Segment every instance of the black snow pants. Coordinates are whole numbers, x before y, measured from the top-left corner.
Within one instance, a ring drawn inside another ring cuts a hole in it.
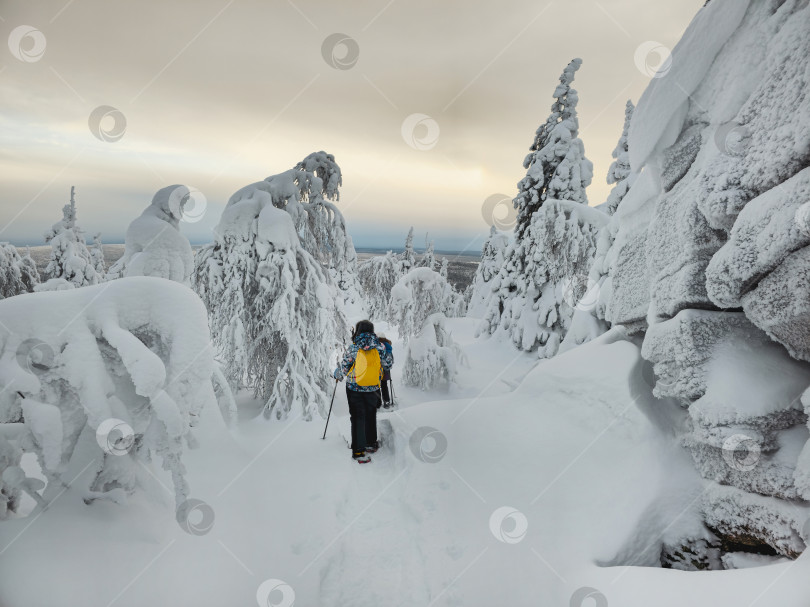
[[[367,447],[375,446],[377,440],[377,429],[376,425],[377,405],[380,397],[379,390],[374,392],[361,392],[352,390],[347,387],[346,389],[351,423],[352,449],[353,453],[364,452]]]

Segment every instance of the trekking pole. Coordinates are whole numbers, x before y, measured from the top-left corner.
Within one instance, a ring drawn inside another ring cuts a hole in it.
[[[336,393],[337,386],[340,381],[336,379],[335,387],[333,393],[332,400],[331,398],[330,406],[323,435],[322,440],[325,440],[327,430],[332,408],[334,401]]]

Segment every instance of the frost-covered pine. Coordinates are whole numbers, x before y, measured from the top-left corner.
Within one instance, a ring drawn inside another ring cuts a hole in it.
[[[30,256],[30,252],[25,257],[21,257],[14,246],[6,242],[0,242],[0,299],[11,297],[23,293],[31,292],[39,282],[39,276],[34,263]]]
[[[432,270],[436,270],[436,259],[434,249],[434,241],[430,240],[428,235],[426,234],[425,242],[426,246],[425,253],[423,257],[421,262],[420,267],[426,267]]]
[[[182,459],[185,449],[196,442],[191,432],[205,406],[216,404],[211,382],[213,357],[205,307],[194,293],[181,285],[151,277],[132,277],[92,286],[0,300],[0,317],[15,330],[10,333],[0,330],[0,377],[15,389],[0,391],[0,420],[22,420],[21,450],[35,453],[48,484],[42,496],[46,502],[62,492],[74,475],[68,475],[74,450],[95,461],[95,476],[84,495],[85,502],[105,498],[119,503],[138,489],[159,488],[155,483],[150,462],[159,457],[163,468],[171,474],[177,506],[187,498],[189,491]],[[16,467],[14,454],[0,444],[0,494],[4,485],[24,491],[32,486]]]
[[[228,207],[244,200],[260,199],[263,206],[268,200],[276,207],[284,210],[290,214],[299,237],[301,246],[329,271],[330,278],[339,288],[346,304],[359,298],[359,285],[357,279],[357,259],[352,240],[347,231],[344,217],[335,203],[339,201],[339,187],[342,183],[342,172],[333,155],[321,151],[310,154],[293,168],[242,188],[233,194],[228,202]]]
[[[367,307],[368,317],[376,321],[388,321],[388,307],[392,288],[400,277],[399,270],[399,259],[391,250],[384,255],[371,257],[358,266],[358,276],[361,286],[362,297]]]
[[[395,325],[406,344],[405,362],[403,368],[403,378],[406,384],[425,389],[429,389],[441,383],[453,383],[458,362],[464,358],[460,348],[455,345],[445,326],[446,317],[442,311],[446,300],[448,283],[436,272],[427,268],[415,268],[402,277],[392,289],[389,311],[390,322]]]
[[[442,257],[442,259],[439,273],[446,281],[448,277],[448,261],[446,257]]]
[[[214,232],[215,241],[197,253],[194,277],[195,288],[207,305],[212,335],[227,378],[233,388],[249,388],[265,402],[265,415],[283,419],[295,408],[308,421],[317,412],[325,415],[331,393],[331,352],[347,339],[347,327],[342,298],[323,265],[303,245],[288,207],[297,208],[301,200],[317,200],[330,191],[325,189],[318,194],[305,188],[333,188],[340,180],[322,180],[313,172],[308,176],[295,169],[267,179],[252,189],[244,188],[232,196]],[[311,207],[301,206],[302,214]]]
[[[30,247],[26,247],[26,253],[21,260],[21,278],[26,292],[33,292],[35,288],[40,282],[40,276],[35,262],[31,255]]]
[[[516,233],[520,238],[532,221],[532,216],[547,198],[569,200],[587,204],[586,187],[590,184],[593,173],[593,164],[585,157],[583,143],[578,137],[578,120],[576,108],[578,100],[577,91],[571,87],[575,74],[582,62],[579,58],[571,61],[560,76],[560,83],[552,94],[556,99],[551,108],[551,113],[545,123],[537,129],[529,154],[525,157],[523,165],[528,174],[518,183],[519,192],[513,203],[518,211]]]
[[[153,276],[172,280],[190,287],[190,278],[194,265],[193,253],[188,239],[180,232],[179,225],[186,205],[192,198],[194,194],[187,186],[176,184],[158,190],[150,203],[138,218],[131,222],[126,233],[124,255],[112,265],[107,275],[107,279],[129,276]]]
[[[71,186],[70,203],[63,207],[63,218],[52,226],[44,235],[46,243],[50,243],[52,248],[49,262],[45,270],[45,279],[63,279],[78,287],[100,283],[101,278],[96,271],[89,251],[85,242],[83,232],[76,223],[75,187]]]
[[[484,243],[482,249],[481,260],[476,270],[470,289],[470,297],[467,310],[467,316],[475,318],[482,318],[486,311],[488,301],[492,295],[491,283],[503,266],[505,252],[509,242],[509,236],[492,226],[489,237]]]
[[[618,142],[612,153],[614,160],[608,170],[607,179],[607,184],[615,184],[611,191],[605,204],[605,209],[609,215],[613,214],[629,189],[634,177],[631,173],[628,145],[628,132],[634,108],[632,101],[628,100],[626,104],[623,130]]]
[[[506,249],[503,266],[492,283],[492,293],[479,332],[493,334],[499,331],[506,333],[518,349],[537,353],[540,358],[554,356],[570,325],[574,310],[589,291],[587,277],[594,255],[598,230],[608,220],[606,215],[587,206],[586,188],[592,177],[592,164],[584,157],[584,146],[578,136],[577,93],[570,85],[582,60],[575,59],[566,68],[554,93],[556,98],[549,119],[538,130],[530,153],[523,163],[529,172],[518,185],[520,192],[514,202],[518,212],[515,241]]]
[[[416,260],[413,245],[414,231],[413,227],[411,227],[406,238],[405,248],[402,254],[400,254],[399,258],[400,276],[404,275],[412,269],[416,267]]]
[[[104,276],[107,270],[103,250],[103,244],[101,240],[101,233],[96,233],[93,237],[93,243],[89,248],[89,249],[94,267],[99,276]]]

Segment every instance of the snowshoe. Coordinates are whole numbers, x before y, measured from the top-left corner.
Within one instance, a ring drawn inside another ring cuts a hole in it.
[[[371,462],[370,456],[365,453],[358,453],[356,452],[352,454],[352,458],[358,463],[362,464]]]

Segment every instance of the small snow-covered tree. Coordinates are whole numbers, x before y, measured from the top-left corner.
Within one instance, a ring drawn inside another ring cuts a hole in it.
[[[49,262],[45,270],[46,279],[62,278],[77,287],[96,284],[102,279],[96,271],[89,251],[85,242],[83,232],[76,223],[75,187],[71,186],[70,203],[63,207],[63,219],[56,223],[44,235],[46,243],[50,243],[52,248]]]
[[[17,419],[23,421],[22,450],[35,453],[48,484],[42,497],[47,501],[64,490],[72,455],[81,440],[82,458],[89,454],[97,463],[95,476],[84,496],[86,502],[101,498],[119,502],[135,491],[155,487],[151,462],[157,455],[173,480],[177,505],[187,498],[189,490],[182,461],[184,450],[195,441],[191,432],[205,406],[216,404],[211,381],[213,356],[205,308],[192,291],[173,282],[151,277],[133,277],[93,286],[0,300],[0,315],[15,331],[0,331],[0,377],[14,389],[0,391],[0,420]],[[32,486],[16,467],[14,453],[0,454],[2,484],[24,490]]]
[[[439,273],[446,281],[448,277],[448,261],[446,257],[442,257],[440,269]]]
[[[207,305],[212,333],[227,378],[233,388],[248,388],[265,401],[265,417],[285,418],[295,407],[307,421],[316,412],[325,415],[331,388],[331,352],[345,341],[348,334],[342,299],[324,266],[307,251],[299,238],[292,215],[275,204],[285,185],[294,187],[305,176],[288,172],[258,183],[270,185],[248,191],[244,188],[232,196],[215,230],[215,241],[197,254],[194,278],[195,288]],[[323,182],[314,174],[306,178],[311,187],[323,187]],[[286,196],[297,203],[296,190],[287,190]],[[316,197],[308,191],[306,198]]]
[[[194,265],[193,253],[189,241],[179,230],[179,224],[183,216],[184,208],[194,194],[187,186],[176,184],[158,190],[142,214],[130,223],[126,234],[124,255],[112,265],[107,275],[107,279],[113,279],[124,276],[151,276],[164,278],[190,286],[190,278]]]
[[[26,292],[33,292],[35,288],[40,282],[40,276],[35,262],[31,255],[30,247],[26,247],[26,253],[21,260],[21,279]]]
[[[615,184],[611,191],[605,204],[606,210],[609,215],[613,214],[626,194],[634,178],[631,171],[628,148],[628,134],[634,108],[632,101],[628,99],[625,109],[625,118],[622,133],[612,153],[614,160],[608,170],[607,179],[607,184]]]
[[[100,276],[104,276],[107,270],[103,250],[103,244],[101,240],[101,233],[96,233],[93,237],[93,243],[89,248],[92,262],[96,271]]]
[[[587,289],[587,276],[593,259],[597,232],[607,219],[606,215],[587,206],[586,188],[592,177],[592,164],[584,157],[584,146],[578,136],[577,94],[571,85],[582,60],[575,59],[566,67],[555,90],[551,116],[538,130],[530,153],[523,162],[528,174],[518,185],[520,192],[513,202],[518,211],[515,239],[506,249],[503,266],[492,283],[492,292],[479,333],[506,332],[518,349],[537,353],[541,357],[554,356],[569,327],[574,310]]]
[[[488,302],[492,294],[492,281],[497,275],[503,265],[505,252],[510,239],[506,233],[501,232],[492,225],[489,237],[484,243],[482,249],[481,260],[476,270],[471,287],[470,299],[467,310],[467,317],[480,318],[485,314]]]
[[[24,257],[20,256],[15,246],[5,242],[0,242],[0,299],[14,296],[23,293],[31,292],[39,282],[39,276],[34,263],[30,256],[30,252]]]
[[[397,326],[399,334],[406,343],[406,352],[403,370],[403,378],[406,383],[424,389],[429,389],[442,382],[453,383],[458,363],[463,357],[460,348],[454,343],[445,325],[446,317],[442,311],[446,300],[448,283],[436,272],[427,268],[415,268],[402,277],[392,289],[389,313],[391,323]]]
[[[425,242],[426,246],[425,253],[423,257],[421,262],[420,267],[426,267],[432,270],[436,270],[436,261],[434,249],[434,241],[430,240],[428,234],[426,234]]]
[[[414,231],[413,227],[411,227],[406,238],[405,248],[403,252],[399,257],[400,275],[404,275],[412,269],[416,267],[416,260],[413,245]]]
[[[363,298],[366,304],[369,318],[378,321],[388,321],[388,308],[392,288],[400,277],[398,258],[391,250],[384,255],[371,257],[359,265],[358,276],[361,286]]]

